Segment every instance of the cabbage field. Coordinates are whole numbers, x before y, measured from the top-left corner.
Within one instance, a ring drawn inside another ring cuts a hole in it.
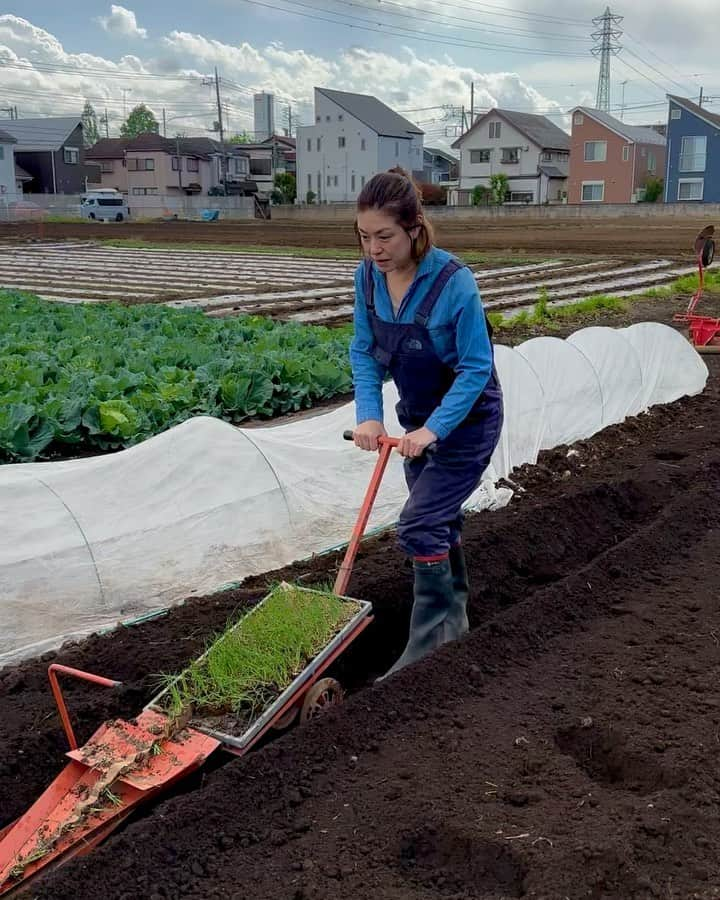
[[[0,462],[29,461],[53,455],[126,448],[196,415],[212,415],[237,424],[251,417],[269,417],[301,409],[352,389],[348,353],[350,327],[336,329],[276,321],[254,316],[220,319],[207,318],[201,311],[174,310],[152,305],[130,306],[107,304],[95,306],[52,303],[22,292],[0,292],[0,393],[4,401],[0,411]]]

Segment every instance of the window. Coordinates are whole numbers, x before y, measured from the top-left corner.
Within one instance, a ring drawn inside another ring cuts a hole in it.
[[[140,187],[134,187],[132,190],[133,195],[138,196],[157,195],[158,191],[157,187],[150,187],[146,188]]]
[[[337,187],[338,185],[338,177],[339,176],[335,175],[333,181],[334,186]]]
[[[113,173],[114,169],[114,160],[105,160],[101,162],[101,173]]]
[[[501,136],[501,122],[491,122],[489,125],[489,139],[499,139]]]
[[[584,115],[578,111],[574,116],[573,123],[575,125],[581,126],[584,122]]]
[[[338,121],[343,121],[343,114],[339,114],[338,117]]]
[[[154,171],[155,167],[154,159],[151,158],[141,159],[135,157],[128,160],[128,171]]]
[[[332,121],[331,120],[331,116],[330,115],[326,115],[326,122]]]
[[[319,153],[321,149],[321,139],[319,136],[316,140],[316,149]]]
[[[351,176],[351,190],[354,192],[356,189],[356,177],[354,173]]]
[[[64,160],[65,164],[71,165],[75,165],[79,163],[79,149],[70,147],[64,147]]]
[[[271,160],[266,158],[262,159],[250,159],[250,175],[265,175],[269,176],[271,173]]]
[[[186,162],[187,172],[199,172],[199,160],[196,158],[188,158]],[[237,160],[236,162],[236,172],[237,170]]]
[[[307,186],[309,192],[312,188],[312,175],[309,173],[307,176]]]
[[[627,162],[629,161],[630,153],[630,149],[629,145],[625,145],[622,149],[622,158],[623,162]]]
[[[146,158],[144,161],[144,167],[146,171],[155,171],[155,160],[152,158]]]
[[[320,123],[321,120],[321,116],[317,115],[316,118],[316,123]]]
[[[683,201],[702,201],[703,197],[704,179],[679,179],[678,186],[678,200]]]
[[[312,140],[313,139],[309,138],[307,140],[307,151],[310,152],[312,151]]]
[[[649,150],[647,160],[647,169],[649,173],[656,173],[656,158],[654,152],[650,151]]]
[[[704,136],[687,136],[682,138],[679,162],[679,172],[704,172],[706,165],[706,148],[707,138]]]
[[[515,164],[519,163],[519,148],[503,148],[502,150],[501,163],[506,164]]]
[[[327,175],[327,181],[326,186],[328,186],[328,188],[331,184],[331,176],[329,175]]]
[[[172,156],[172,171],[182,171],[182,165],[181,160],[176,156]]]
[[[318,194],[320,193],[321,189],[321,176],[319,172],[317,174],[317,186]]]
[[[581,202],[602,202],[604,199],[604,181],[598,182],[583,182],[582,187]]]
[[[681,117],[681,109],[677,108],[672,108],[671,113],[671,119],[674,120],[679,120]]]
[[[98,198],[97,203],[98,206],[123,206],[125,201],[121,198]]]
[[[395,157],[399,157],[399,142],[395,141],[394,147]]]
[[[553,157],[553,153],[548,151],[544,151],[541,156],[543,162],[548,162],[552,161]]]
[[[366,139],[364,138],[361,139],[361,144],[360,148],[362,151],[366,150]]]
[[[486,163],[490,162],[491,156],[491,149],[480,149],[478,150],[470,150],[470,163],[473,164]]]
[[[338,148],[343,149],[346,145],[346,140],[344,136],[339,136],[338,139]]]
[[[533,203],[534,199],[534,194],[531,192],[510,192],[510,202],[514,202]]]
[[[361,188],[365,186],[365,175],[361,176]]]
[[[4,160],[5,158],[5,150],[4,146],[0,145],[0,160]]]
[[[584,147],[585,147],[584,156],[585,161],[606,161],[607,151],[607,141],[586,141]]]

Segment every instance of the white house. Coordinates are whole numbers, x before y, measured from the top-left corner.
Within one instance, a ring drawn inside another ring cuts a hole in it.
[[[569,161],[570,136],[544,116],[498,109],[494,109],[478,118],[470,129],[453,143],[453,148],[460,150],[459,187],[448,200],[461,205],[469,204],[472,191],[476,185],[490,186],[490,177],[501,172],[508,176],[509,202],[540,204],[547,202],[562,202],[566,196]]]
[[[0,130],[0,205],[17,199],[18,195],[22,193],[22,183],[16,171],[14,156],[14,147],[16,140],[13,136],[4,131]]]
[[[316,88],[314,92],[315,124],[297,128],[297,196],[304,203],[309,190],[314,192],[318,203],[353,201],[368,179],[378,172],[400,166],[421,180],[423,167],[423,132],[373,96]]]

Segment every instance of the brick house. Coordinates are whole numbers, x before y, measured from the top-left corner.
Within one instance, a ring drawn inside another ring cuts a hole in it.
[[[649,177],[663,177],[665,169],[666,145],[665,137],[655,129],[628,125],[605,112],[587,107],[578,107],[572,110],[572,127],[570,143],[570,162],[568,182],[568,203],[605,203],[626,204],[642,199],[644,185]]]

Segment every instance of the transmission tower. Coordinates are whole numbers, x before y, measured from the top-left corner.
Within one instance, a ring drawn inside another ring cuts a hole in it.
[[[599,29],[590,36],[598,43],[591,49],[592,55],[600,57],[600,66],[597,89],[596,108],[609,113],[610,105],[610,61],[611,55],[616,55],[622,47],[618,42],[623,32],[617,27],[624,17],[610,13],[610,8],[606,7],[605,13],[601,16],[593,18],[592,22]]]

